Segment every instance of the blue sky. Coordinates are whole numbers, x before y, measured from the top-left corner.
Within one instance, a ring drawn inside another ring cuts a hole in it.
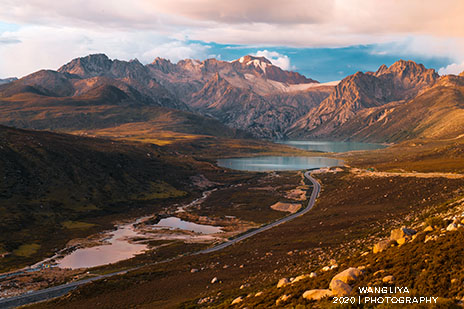
[[[435,69],[441,74],[455,74],[464,71],[464,0],[407,0],[287,0],[242,0],[228,1],[206,0],[93,0],[90,6],[86,0],[61,1],[51,0],[0,0],[0,78],[12,76],[20,77],[41,69],[56,69],[74,58],[94,53],[104,53],[114,59],[128,60],[136,58],[143,63],[148,63],[158,56],[169,59],[173,62],[187,58],[203,60],[212,57],[230,61],[247,54],[267,55],[273,63],[285,69],[295,70],[311,78],[324,82],[338,80],[357,71],[373,71],[383,64],[390,65],[399,59],[412,60]]]
[[[290,61],[291,69],[321,82],[325,82],[339,80],[358,71],[374,71],[383,64],[389,66],[399,59],[410,60],[423,64],[429,68],[439,69],[453,63],[452,59],[447,57],[433,56],[427,56],[415,54],[389,52],[394,43],[349,46],[340,48],[296,48],[280,46],[281,47],[272,46],[252,47],[236,45],[227,45],[211,43],[197,42],[195,43],[204,44],[210,47],[209,51],[211,55],[220,55],[220,59],[228,61],[237,59],[246,54],[255,54],[259,51],[267,50],[276,52],[282,55],[287,55]]]

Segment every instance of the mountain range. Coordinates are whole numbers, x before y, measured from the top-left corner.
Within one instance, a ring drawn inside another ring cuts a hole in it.
[[[144,65],[137,60],[126,61],[112,60],[101,53],[72,60],[55,71],[42,70],[17,80],[9,79],[0,86],[0,124],[24,128],[57,130],[70,132],[89,129],[96,130],[135,124],[178,132],[242,138],[248,133],[256,137],[271,139],[320,139],[394,142],[416,137],[431,138],[454,138],[462,132],[462,103],[464,76],[440,76],[434,71],[412,61],[399,60],[389,67],[383,65],[375,72],[358,72],[337,82],[323,84],[295,72],[283,70],[264,57],[245,56],[231,62],[212,59],[201,61],[187,59],[174,63],[158,57],[152,63]],[[163,118],[175,118],[172,124]]]

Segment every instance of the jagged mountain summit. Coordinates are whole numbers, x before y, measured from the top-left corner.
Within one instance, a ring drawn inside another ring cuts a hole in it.
[[[285,130],[312,107],[317,106],[332,90],[333,86],[322,84],[298,73],[284,70],[274,65],[266,58],[247,55],[231,62],[209,59],[203,61],[189,60],[182,60],[175,64],[166,59],[156,58],[154,62],[148,66],[155,77],[160,83],[184,101],[187,105],[200,114],[209,115],[218,119],[229,126],[236,128],[242,128],[252,132],[255,136],[267,138],[283,138]]]
[[[412,99],[426,89],[434,85],[440,76],[432,69],[427,69],[421,64],[410,61],[399,60],[387,68],[384,64],[375,72],[369,72],[365,73],[359,72],[344,79],[337,85],[331,95],[318,106],[312,109],[303,117],[295,123],[288,133],[290,136],[320,138],[351,138],[355,132],[348,130],[357,115],[363,111],[389,105],[401,104]],[[360,123],[360,126],[366,126],[368,123]]]
[[[193,112],[208,117],[212,117],[233,128],[244,129],[258,137],[271,138],[282,138],[286,128],[328,96],[333,86],[321,84],[298,73],[282,70],[263,57],[245,56],[231,62],[210,59],[199,61],[190,59],[182,60],[175,64],[166,59],[156,58],[152,64],[144,65],[137,60],[126,61],[112,60],[103,54],[95,54],[74,59],[57,70],[42,70],[0,87],[0,97],[5,101],[18,100],[18,105],[41,106],[40,117],[36,117],[37,109],[29,115],[32,119],[19,119],[17,115],[10,110],[6,110],[1,123],[26,128],[56,129],[61,128],[86,129],[86,126],[97,127],[106,127],[110,121],[115,124],[152,119],[147,112],[141,112],[142,109],[160,107]],[[137,110],[136,114],[127,113],[116,116],[112,111],[110,116],[101,116],[102,108],[89,110],[92,105],[109,106],[130,106],[130,110]],[[77,117],[74,110],[68,114],[60,112],[58,106],[68,111],[73,105],[86,105],[86,117]],[[53,101],[53,107],[44,113],[45,105]],[[158,111],[155,118],[159,119]]]
[[[0,124],[26,128],[60,130],[81,130],[114,127],[129,123],[138,123],[137,127],[146,126],[165,127],[168,123],[162,120],[165,114],[174,115],[179,128],[169,124],[169,129],[197,133],[218,134],[213,128],[217,128],[225,132],[225,136],[234,136],[236,129],[248,131],[256,137],[272,139],[292,138],[307,139],[398,141],[415,137],[452,137],[460,132],[462,81],[463,75],[441,77],[434,71],[412,61],[400,60],[388,67],[383,65],[375,72],[358,72],[345,78],[341,82],[323,84],[295,72],[283,70],[264,57],[244,56],[231,62],[212,59],[202,61],[187,59],[174,63],[166,59],[156,58],[152,63],[144,65],[137,60],[126,61],[112,60],[102,53],[74,59],[56,71],[42,70],[0,86]],[[443,122],[445,116],[452,121],[447,124]]]

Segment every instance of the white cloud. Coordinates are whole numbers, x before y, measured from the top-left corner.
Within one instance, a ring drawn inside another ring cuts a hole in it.
[[[137,58],[144,63],[152,62],[157,55],[174,61],[186,58],[204,58],[208,55],[209,46],[166,38],[153,31],[139,31],[135,32],[117,31],[108,32],[70,27],[64,27],[58,28],[39,25],[41,26],[25,26],[14,32],[6,32],[0,33],[0,71],[1,76],[15,76],[20,77],[41,69],[56,69],[74,58],[83,56],[93,53],[105,53],[111,58],[126,60]],[[3,45],[1,42],[9,42]]]
[[[460,63],[454,63],[447,66],[439,69],[438,73],[441,75],[453,74],[456,75],[461,74],[459,73],[464,72],[464,62]]]
[[[271,61],[272,64],[277,66],[283,69],[284,70],[295,70],[296,68],[290,64],[290,58],[286,55],[284,55],[274,51],[262,50],[261,50],[255,53],[254,56],[264,57]]]
[[[94,52],[106,52],[109,56],[125,59],[138,58],[144,62],[155,56],[163,56],[174,61],[187,57],[202,58],[208,56],[208,50],[201,44],[186,43],[190,40],[228,44],[238,44],[258,46],[330,47],[397,42],[397,50],[421,55],[450,57],[455,64],[464,61],[464,20],[462,16],[464,1],[458,0],[425,1],[421,0],[287,0],[284,5],[281,0],[242,0],[228,1],[206,0],[97,0],[90,1],[76,0],[58,1],[54,0],[0,0],[0,21],[20,26],[19,30],[0,33],[0,74],[19,75],[44,67],[56,68],[64,60]],[[292,68],[286,58],[277,56],[274,61],[283,67]],[[379,50],[379,54],[391,52]]]
[[[208,51],[210,47],[206,45],[202,45],[197,43],[187,43],[180,41],[172,41],[156,46],[143,54],[140,60],[145,63],[151,62],[154,58],[159,57],[168,59],[174,62],[184,59],[188,58],[197,59],[202,59],[208,56]]]

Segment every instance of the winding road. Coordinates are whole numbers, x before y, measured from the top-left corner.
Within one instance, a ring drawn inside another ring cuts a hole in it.
[[[69,283],[31,292],[8,298],[0,299],[0,308],[12,308],[24,305],[43,301],[62,296],[79,286],[98,280],[124,274],[148,265],[142,265],[126,270],[112,273]],[[304,173],[304,176],[313,184],[313,189],[310,198],[306,207],[295,213],[278,220],[254,230],[248,232],[225,242],[204,250],[202,250],[194,253],[191,255],[206,254],[218,251],[265,231],[303,215],[312,209],[319,194],[321,189],[320,185],[310,174],[313,170],[309,170]],[[174,259],[170,259],[168,260],[155,263],[156,264],[171,261]]]
[[[281,224],[292,220],[306,213],[311,210],[314,205],[317,198],[320,192],[321,186],[310,174],[312,170],[305,172],[305,176],[313,185],[313,189],[309,200],[307,206],[298,212],[263,226],[255,230],[250,231],[240,236],[210,248],[196,252],[194,255],[198,254],[202,254],[214,252],[221,250],[229,246],[251,237],[257,234],[270,229]]]

